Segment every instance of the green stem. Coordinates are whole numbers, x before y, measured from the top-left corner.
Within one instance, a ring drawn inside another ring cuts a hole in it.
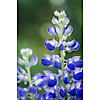
[[[64,72],[64,59],[63,50],[60,52],[61,56],[61,64],[62,72]],[[63,78],[63,73],[62,76]]]
[[[27,71],[29,79],[29,85],[32,85],[31,76],[30,69],[30,65]],[[31,92],[31,100],[34,100],[33,94]]]
[[[62,74],[64,71],[64,59],[63,50],[60,52],[61,56],[61,62]],[[65,100],[67,100],[67,89],[65,89],[66,93]],[[62,82],[62,83],[64,87],[64,89],[66,85],[63,83],[63,79]],[[63,73],[62,76],[64,79]]]
[[[61,60],[61,64],[62,74],[62,78],[64,78],[63,74],[64,70],[64,53],[63,55],[64,50],[62,50],[61,52],[60,50]],[[67,89],[65,87],[67,86],[63,83],[63,79],[62,82],[62,83],[66,92],[65,100],[67,100]],[[61,36],[60,39],[61,40],[63,40]]]

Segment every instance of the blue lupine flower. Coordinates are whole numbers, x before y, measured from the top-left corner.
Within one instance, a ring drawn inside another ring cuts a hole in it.
[[[19,84],[22,80],[26,85],[28,81],[29,81],[28,76],[24,70],[25,69],[22,69],[18,64],[17,69],[17,73],[18,73],[17,77],[17,81]]]
[[[32,77],[32,80],[35,85],[39,88],[42,88],[46,86],[51,87],[55,86],[57,83],[56,75],[50,71],[46,70],[42,71],[47,75],[43,75],[39,73]]]
[[[50,71],[46,70],[44,71],[43,71],[46,75],[47,76],[49,77],[48,83],[48,87],[52,87],[56,85],[57,83],[56,74],[55,74]]]
[[[40,73],[38,73],[32,77],[32,81],[34,81],[41,78],[42,76],[42,74]]]
[[[32,86],[29,86],[28,89],[30,92],[31,93],[35,94],[37,90],[36,87]]]
[[[21,78],[20,77],[19,78],[17,74],[17,83],[20,83],[21,82]]]
[[[60,80],[62,76],[62,70],[60,68],[58,71],[58,79]]]
[[[71,35],[73,31],[73,28],[70,24],[65,32],[65,35],[66,33],[68,37],[69,36]]]
[[[64,45],[62,43],[59,47],[59,49],[61,52],[64,48]]]
[[[38,59],[36,55],[35,54],[31,57],[30,64],[31,66],[36,65],[38,61]]]
[[[83,80],[83,72],[80,72],[73,74],[73,78],[76,80]]]
[[[51,98],[55,98],[56,96],[56,94],[51,92],[49,92],[49,97]]]
[[[53,65],[55,68],[59,68],[61,65],[62,64],[57,61],[55,61]]]
[[[33,94],[33,98],[34,97],[37,99],[35,100],[39,100],[40,96],[39,92],[38,92],[36,87],[32,86],[29,86],[28,88],[29,92]]]
[[[62,89],[60,89],[60,95],[61,97],[65,97],[66,95],[66,91]]]
[[[65,28],[69,23],[69,19],[66,15],[62,21],[62,23],[64,26]]]
[[[41,59],[41,63],[45,66],[52,66],[52,64],[55,68],[59,68],[61,65],[61,60],[59,56],[57,55],[53,55],[53,56],[46,54],[45,55],[46,59],[44,58]]]
[[[63,80],[64,83],[67,84],[71,81],[70,80],[68,77],[65,77]]]
[[[78,42],[75,41],[77,40],[72,40],[71,42],[67,42],[67,45],[66,50],[69,52],[75,51],[79,49],[80,46]]]
[[[41,100],[46,100],[46,93],[43,93],[41,97]]]
[[[57,80],[55,79],[49,79],[48,82],[48,87],[52,87],[56,85],[57,84]]]
[[[65,39],[66,41],[67,37],[68,37],[72,34],[73,30],[72,26],[70,24],[67,29],[65,31],[64,35],[62,36],[64,41]]]
[[[59,19],[59,23],[63,23],[61,22],[65,19],[63,18],[67,15],[66,14],[64,10],[60,12],[58,18]]]
[[[23,65],[25,65],[25,61],[23,60],[19,57],[17,57],[17,60],[18,64]]]
[[[68,64],[67,67],[71,70],[75,70],[75,64],[71,63],[72,64]]]
[[[50,58],[50,60],[43,58],[42,57],[41,63],[45,66],[51,66],[52,64],[52,60]]]
[[[70,80],[68,77],[67,71],[64,71],[63,76],[64,76],[63,81],[66,85],[67,84],[71,81]]]
[[[67,46],[69,47],[67,48],[71,48],[75,47],[76,43],[76,40],[72,40],[71,42],[68,42]]]
[[[71,58],[70,57],[67,61],[67,64],[74,64],[76,68],[77,67],[82,67],[83,63],[83,62],[84,61],[80,60],[80,56],[75,56]]]
[[[55,94],[50,93],[46,92],[42,94],[41,99],[42,100],[55,100]]]
[[[74,96],[73,95],[72,100],[75,100],[76,98],[76,96]]]
[[[37,87],[41,89],[42,88],[46,86],[47,86],[49,78],[50,77],[45,77],[47,76],[40,78],[36,80],[33,82]]]
[[[50,51],[54,51],[57,46],[58,42],[54,39],[50,40],[46,40],[44,44],[46,48]]]
[[[20,74],[25,72],[24,71],[18,64],[17,68],[17,72]]]
[[[28,75],[23,73],[24,74],[21,74],[17,75],[17,77],[18,81],[16,82],[20,83],[22,81],[25,83],[23,84],[27,84],[27,83],[29,80]]]
[[[56,89],[51,87],[47,87],[49,88],[45,88],[47,99],[48,100],[55,100],[56,96],[57,92],[56,94]]]
[[[67,92],[72,96],[76,96],[76,88],[72,89]]]
[[[56,35],[60,36],[65,34],[65,27],[62,28],[62,32],[60,34],[60,30],[58,26],[56,26],[54,27],[55,33]]]
[[[54,28],[56,36],[57,35],[61,34],[60,33],[60,31],[58,26],[55,26]]]
[[[64,48],[67,44],[65,41],[59,40],[59,46],[58,44],[59,48],[60,51],[64,50]]]
[[[45,66],[51,66],[52,64],[52,59],[53,59],[51,55],[45,54],[46,59],[44,58],[41,59],[41,63]]]
[[[22,56],[22,57],[24,60],[28,60],[28,59],[32,54],[32,49],[28,48],[24,49],[21,49],[20,52]]]
[[[53,27],[51,25],[48,29],[49,36],[50,35],[55,35],[55,31]]]
[[[74,62],[75,66],[81,68],[83,65],[83,60],[79,60],[79,61]]]
[[[60,13],[56,10],[55,9],[54,14],[56,17],[59,17]]]
[[[21,99],[23,96],[25,98],[27,96],[28,90],[25,88],[17,87],[17,98]]]
[[[72,96],[76,96],[77,94],[77,90],[80,90],[81,84],[81,82],[79,81],[75,81],[71,86],[69,90],[68,89],[68,93]]]
[[[23,65],[25,65],[25,69],[28,70],[29,66],[32,66],[37,64],[38,59],[36,55],[34,55],[32,56],[32,51],[32,49],[27,48],[25,49],[21,49],[20,52],[22,56],[23,59],[22,59],[19,57],[17,57],[17,60],[18,64]],[[30,62],[29,59],[29,58],[31,55],[32,57],[31,58]]]
[[[58,100],[62,100],[61,96],[59,94],[58,96]]]
[[[52,23],[55,25],[57,25],[59,23],[57,19],[58,18],[53,17],[52,19]]]
[[[39,100],[40,96],[39,92],[37,92],[36,95],[36,100]]]
[[[65,33],[65,27],[63,27],[62,30],[62,35],[66,34]]]
[[[83,88],[79,88],[81,89],[77,89],[76,97],[77,96],[79,98],[83,98]]]
[[[62,98],[66,96],[66,92],[65,89],[62,84],[60,84],[60,88],[59,93],[61,97]]]

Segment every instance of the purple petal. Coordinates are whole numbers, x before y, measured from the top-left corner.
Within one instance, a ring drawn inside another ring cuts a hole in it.
[[[19,74],[23,73],[23,69],[18,65],[17,67],[17,71]]]
[[[47,42],[46,47],[49,51],[54,51],[55,50],[55,46],[54,46],[49,43],[48,44]]]
[[[65,33],[65,27],[63,27],[62,32],[63,36]]]
[[[32,77],[32,80],[35,81],[37,79],[41,78],[42,74],[40,73],[38,73]]]
[[[54,17],[52,18],[52,22],[55,26],[56,25],[58,24],[58,20]]]
[[[59,68],[61,65],[61,63],[60,63],[56,61],[55,61],[53,65],[55,68]]]
[[[48,70],[45,70],[43,71],[48,77],[51,73],[52,75],[52,72]]]
[[[25,62],[25,68],[27,71],[29,67],[27,62]]]
[[[26,62],[19,57],[17,57],[17,60],[18,64],[22,65],[26,64],[24,63]]]
[[[45,58],[41,59],[41,61],[42,65],[47,66],[48,66],[52,65],[52,61],[51,60],[43,59]]]
[[[53,57],[51,55],[45,54],[44,54],[47,59],[49,60]]]
[[[72,40],[70,43],[69,41],[67,46],[69,47],[67,48],[74,48],[72,47],[76,46],[76,40]]]
[[[38,61],[38,59],[36,55],[34,55],[31,57],[30,64],[31,65],[36,65]]]
[[[73,27],[70,25],[69,25],[65,33],[66,33],[68,37],[69,36],[71,35],[73,31]]]
[[[56,9],[54,12],[54,15],[58,17],[60,14]]]
[[[80,56],[75,56],[71,58],[74,60],[72,61],[76,61],[80,60]]]
[[[58,26],[55,26],[54,28],[55,32],[57,35],[60,34],[60,30],[59,30]]]
[[[76,46],[72,49],[75,51],[76,51],[80,48],[80,44],[77,42],[76,41]]]
[[[66,16],[65,16],[63,21],[62,22],[66,27],[69,23],[69,18]]]
[[[60,52],[61,51],[64,50],[64,45],[62,43],[59,47]]]
[[[50,35],[54,35],[55,34],[54,29],[51,25],[48,29],[49,36]]]

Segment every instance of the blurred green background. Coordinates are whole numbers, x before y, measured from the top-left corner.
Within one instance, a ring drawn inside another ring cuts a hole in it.
[[[57,49],[56,48],[55,52],[51,52],[46,49],[44,45],[44,41],[47,39],[51,39],[52,37],[47,33],[47,29],[51,24],[52,26],[51,19],[52,19],[54,10],[59,10],[57,11],[65,10],[66,13],[70,20],[70,25],[72,25],[74,30],[73,29],[73,34],[67,39],[69,40],[76,39],[80,44],[80,48],[78,51],[70,53],[68,53],[67,51],[66,56],[67,54],[66,59],[70,57],[77,56],[81,56],[81,60],[82,59],[83,51],[83,39],[82,41],[83,35],[83,1],[81,0],[17,0],[18,10],[18,26],[17,49],[18,47],[17,52],[18,56],[22,56],[20,54],[20,49],[23,48],[32,48],[33,52],[34,55],[35,53],[38,57],[38,61],[39,60],[37,65],[31,68],[32,76],[37,73],[40,72],[41,72],[45,69],[48,69],[52,71],[53,72],[57,72],[57,70],[56,69],[52,67],[53,68],[48,68],[42,65],[41,62],[41,58],[45,57],[44,56],[43,54],[59,54],[59,50]]]

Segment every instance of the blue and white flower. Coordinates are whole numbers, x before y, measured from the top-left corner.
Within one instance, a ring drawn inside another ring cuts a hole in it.
[[[21,100],[25,100],[26,96],[27,96],[28,90],[27,88],[22,88],[18,86],[17,89],[17,98]]]
[[[46,54],[45,55],[46,58],[42,58],[41,62],[44,66],[48,66],[49,67],[54,66],[55,68],[59,68],[61,65],[61,58],[57,55],[53,55],[53,56]]]
[[[69,84],[70,80],[68,77],[68,75],[67,71],[64,71],[63,74],[64,78],[63,79],[64,84]]]
[[[66,96],[66,92],[65,89],[61,83],[60,86],[61,87],[59,93],[61,97],[62,98]]]
[[[75,40],[71,40],[73,41],[67,42],[67,47],[64,49],[69,52],[69,53],[73,51],[77,51],[78,50],[80,46],[78,42]]]
[[[45,47],[50,51],[54,51],[58,44],[58,43],[54,38],[51,40],[46,40],[44,43]]]
[[[32,77],[33,84],[35,84],[39,89],[44,88],[48,86],[49,87],[54,87],[57,83],[57,79],[56,74],[55,74],[50,71],[46,70],[42,71],[46,74],[44,75],[43,75],[40,73],[39,73]]]
[[[55,31],[53,27],[51,25],[48,29],[49,36],[50,35],[55,35]]]

